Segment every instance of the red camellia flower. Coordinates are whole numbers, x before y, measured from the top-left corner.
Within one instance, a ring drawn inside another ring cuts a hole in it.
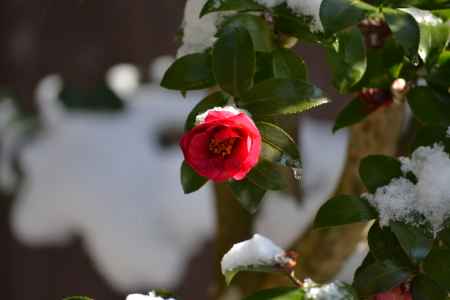
[[[401,286],[393,289],[387,292],[377,294],[374,299],[375,300],[412,300],[412,296],[410,292],[403,286]]]
[[[214,181],[223,181],[229,179],[239,180],[243,179],[252,168],[257,164],[261,149],[261,136],[259,131],[250,117],[246,114],[233,107],[229,106],[223,108],[217,107],[197,116],[196,126],[191,130],[183,135],[180,142],[181,147],[187,164],[191,166],[199,175],[206,177]]]

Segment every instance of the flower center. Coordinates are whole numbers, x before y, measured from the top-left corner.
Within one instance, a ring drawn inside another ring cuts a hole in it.
[[[209,150],[211,153],[220,155],[224,157],[231,154],[232,151],[237,138],[230,138],[220,142],[219,142],[214,138],[210,140],[209,145]]]

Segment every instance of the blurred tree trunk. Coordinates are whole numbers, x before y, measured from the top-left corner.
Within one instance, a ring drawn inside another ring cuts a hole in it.
[[[404,105],[394,105],[386,109],[381,109],[373,114],[363,122],[350,128],[350,138],[345,167],[334,195],[350,194],[355,196],[363,193],[365,189],[359,177],[359,164],[361,159],[371,154],[396,155],[404,117]],[[309,277],[320,283],[332,280],[355,249],[358,243],[366,237],[366,224],[355,224],[337,228],[333,228],[314,231],[310,229],[296,240],[290,248],[300,254],[299,263],[295,273],[301,278]],[[266,288],[289,283],[285,278],[275,275],[267,275],[261,282],[259,288]]]

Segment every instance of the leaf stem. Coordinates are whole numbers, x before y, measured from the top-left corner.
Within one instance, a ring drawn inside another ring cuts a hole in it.
[[[289,278],[294,284],[300,288],[304,287],[303,286],[303,282],[299,279],[296,277],[295,272],[294,270],[291,271],[287,273],[287,274]]]

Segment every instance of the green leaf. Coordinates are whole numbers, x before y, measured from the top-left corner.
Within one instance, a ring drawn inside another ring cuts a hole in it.
[[[347,91],[362,79],[367,67],[367,61],[366,50],[363,37],[360,31],[356,26],[348,30],[337,33],[337,39],[332,48],[328,52],[328,59],[331,65],[333,74],[333,82],[340,92],[345,92]]]
[[[207,52],[203,53],[190,54],[177,59],[166,72],[161,82],[161,86],[168,89],[182,91],[197,90],[207,88],[213,86],[215,82],[212,72],[211,65],[211,57]]]
[[[423,266],[425,274],[437,283],[443,288],[450,292],[450,250],[438,249],[434,249],[428,256],[425,260]]]
[[[379,261],[367,266],[358,273],[354,280],[353,285],[362,299],[364,299],[377,293],[388,291],[393,288],[408,280],[413,275],[410,271],[393,263],[392,261],[387,260],[385,261]]]
[[[223,11],[239,11],[237,12],[246,11],[257,11],[264,10],[263,6],[258,4],[252,0],[208,0],[203,7],[201,11],[200,16],[201,17],[212,12]]]
[[[369,108],[367,104],[359,98],[356,98],[350,102],[339,114],[334,125],[333,132],[335,132],[340,129],[346,127],[353,125],[360,122],[366,118],[373,110]]]
[[[296,79],[303,80],[307,80],[307,69],[305,63],[302,58],[301,58],[292,51],[287,49],[281,49],[281,48],[274,51],[273,56],[273,67],[274,77],[279,78]]]
[[[267,23],[262,17],[254,15],[248,14],[237,14],[237,15],[230,17],[222,24],[222,28],[219,35],[239,28],[247,30],[251,37],[253,44],[255,50],[262,52],[271,52],[274,48],[274,35],[272,30]]]
[[[286,184],[283,176],[279,169],[272,163],[268,161],[264,160],[260,160],[260,161],[249,173],[246,178],[251,182],[259,187],[264,190],[281,190],[286,189]]]
[[[446,152],[450,154],[450,138],[447,134],[447,127],[435,126],[426,126],[418,129],[413,146],[413,150],[414,150],[421,146],[432,146],[437,143],[444,145]]]
[[[390,228],[397,238],[402,248],[412,261],[416,264],[420,262],[425,259],[430,252],[432,248],[433,244],[433,239],[423,230],[414,226],[398,222],[390,222]]]
[[[436,64],[432,68],[428,77],[428,81],[430,85],[434,88],[440,89],[444,92],[447,92],[450,88],[450,83],[448,78],[450,78],[450,51],[444,51],[440,56]]]
[[[428,87],[417,87],[408,92],[408,102],[415,117],[420,121],[428,125],[433,125],[450,126],[450,96],[440,94],[435,90]]]
[[[448,44],[450,36],[450,26],[446,23],[431,25],[422,23],[419,24],[421,37],[419,47],[419,54],[423,61],[429,66],[435,63],[439,57],[441,53],[445,49]]]
[[[447,300],[447,292],[436,284],[433,280],[422,274],[420,274],[414,278],[411,284],[411,292],[414,300]]]
[[[211,94],[206,97],[197,104],[189,114],[186,121],[185,126],[185,130],[187,131],[191,129],[195,126],[196,118],[197,115],[215,107],[221,107],[226,105],[229,99],[227,95],[220,91]]]
[[[270,116],[284,114],[299,113],[329,102],[323,95],[320,89],[304,81],[278,78],[274,78],[259,83],[243,96],[238,103],[240,107],[246,109],[256,116]]]
[[[247,210],[248,212],[252,214],[256,212],[264,196],[266,191],[257,186],[247,179],[244,179],[240,181],[229,181],[230,187],[234,195],[243,208]]]
[[[187,194],[194,192],[201,188],[208,180],[208,179],[199,175],[185,162],[182,163],[181,172],[181,181],[184,193]]]
[[[381,155],[370,155],[363,159],[360,164],[359,173],[362,180],[366,187],[370,193],[374,193],[377,188],[384,186],[390,183],[392,179],[402,176],[401,168],[401,164],[399,160],[395,158]]]
[[[320,43],[326,40],[325,35],[321,32],[313,32],[311,29],[311,22],[313,21],[313,17],[309,16],[301,16],[294,14],[290,8],[288,8],[286,4],[281,4],[283,5],[278,6],[273,9],[274,28],[275,32],[280,32],[286,35],[295,37],[300,40],[315,43]]]
[[[361,1],[355,0],[324,0],[321,5],[320,12],[320,18],[322,23],[324,27],[326,32],[334,33],[342,30],[353,25],[357,24],[364,19],[369,15],[377,11],[376,7],[370,5]]]
[[[376,218],[377,217],[377,213],[367,200],[363,198],[354,196],[337,196],[327,201],[319,210],[314,223],[314,227],[317,228],[330,227],[344,225],[359,222],[366,222]]]
[[[64,86],[59,95],[59,99],[67,109],[72,110],[106,111],[117,112],[115,111],[120,111],[125,107],[124,103],[109,87],[106,83],[102,82],[93,88],[85,90],[77,89],[70,86]]]
[[[291,167],[301,167],[300,154],[297,145],[293,139],[281,128],[271,123],[261,121],[256,123],[257,126],[260,131],[262,138],[263,143],[272,148],[279,154],[275,157],[272,157],[272,161],[277,162],[286,166]]]
[[[375,259],[379,261],[390,260],[394,262],[398,265],[407,268],[413,268],[413,266],[410,262],[408,257],[402,248],[397,238],[394,234],[389,227],[385,227],[381,228],[378,222],[375,222],[370,229],[368,235],[368,242],[370,251]]]
[[[366,48],[367,56],[367,67],[363,77],[351,90],[358,91],[365,87],[389,89],[394,80],[400,77],[400,73],[404,64],[404,50],[391,36],[384,41],[384,47],[376,48]]]
[[[269,289],[259,291],[252,295],[243,299],[245,300],[304,300],[305,294],[302,289],[287,287],[283,287],[279,288]]]
[[[237,28],[222,34],[214,46],[213,53],[213,67],[214,75],[220,87],[225,91],[236,97],[239,97],[253,85],[253,77],[255,73],[255,53],[251,37],[247,30],[241,28]]]
[[[73,297],[69,297],[62,299],[65,300],[95,300],[93,299],[88,297],[82,296],[71,296]]]
[[[383,12],[384,16],[386,22],[390,28],[396,41],[402,46],[407,56],[415,59],[417,57],[420,40],[420,30],[419,26],[412,15],[397,9],[383,8]]]

